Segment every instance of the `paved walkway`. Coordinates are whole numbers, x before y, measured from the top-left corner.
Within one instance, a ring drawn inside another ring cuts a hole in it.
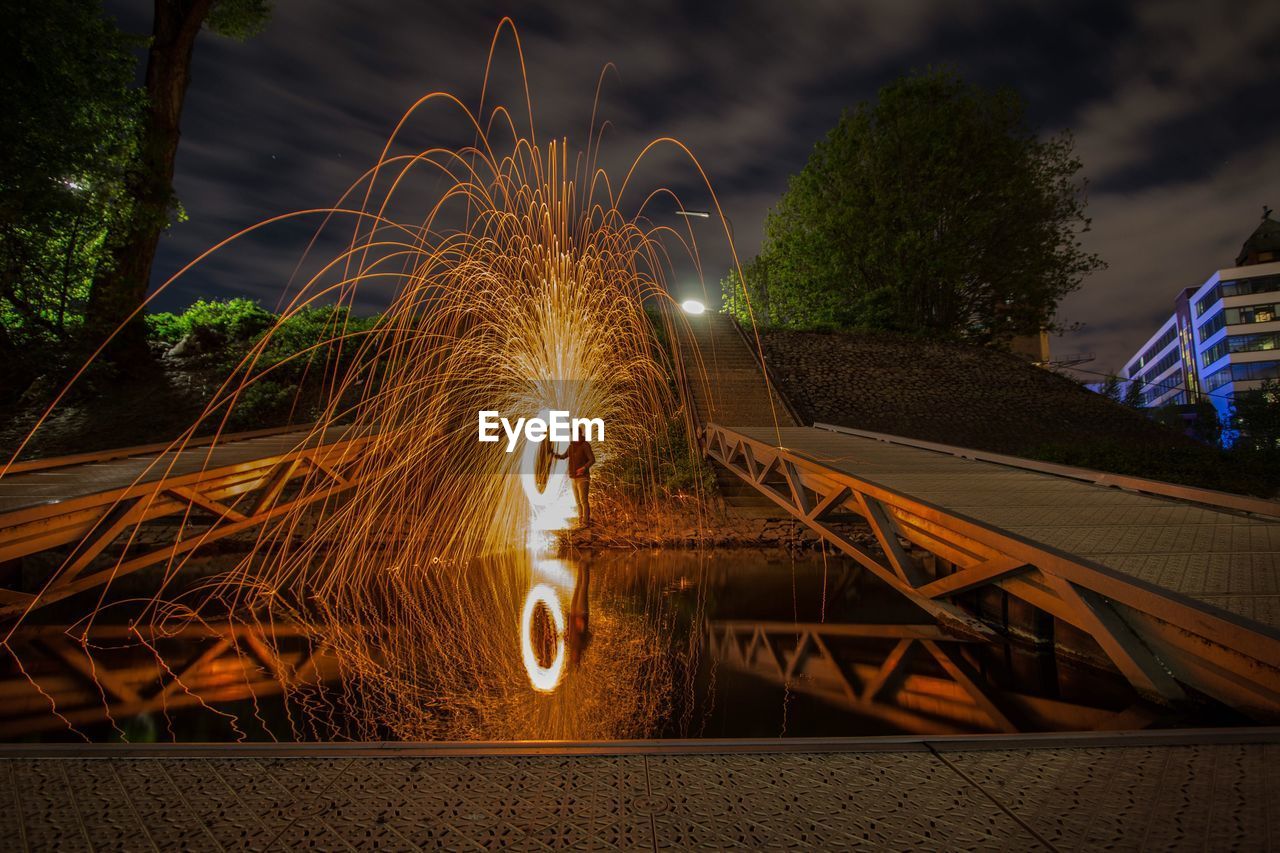
[[[503,746],[450,749],[423,747],[171,747],[125,753],[123,747],[74,747],[62,758],[13,757],[22,747],[0,749],[0,836],[9,849],[41,850],[420,849],[848,849],[1055,850],[1086,849],[1268,849],[1280,844],[1280,729],[1243,735],[1134,735],[1103,741],[1065,738],[977,743],[973,740],[788,744],[789,749],[834,749],[826,752],[744,752],[742,746],[694,746],[691,752],[656,752],[657,744],[547,753]]]
[[[297,450],[335,442],[345,437],[349,427],[331,427],[321,433],[309,433],[306,426],[275,434],[234,440],[212,446],[200,444],[175,452],[163,452],[149,448],[141,448],[139,453],[100,461],[92,460],[70,465],[60,464],[63,460],[75,460],[81,457],[64,457],[19,464],[16,470],[0,478],[0,524],[4,523],[4,515],[35,506],[66,502],[89,495],[116,491],[138,484],[149,483],[204,471],[210,471],[277,456]],[[50,466],[34,470],[24,470],[37,464]]]
[[[1280,521],[1254,518],[1166,498],[1136,494],[1047,474],[812,428],[783,428],[780,434],[771,429],[747,428],[738,431],[765,443],[777,442],[833,469],[843,471],[1065,553],[1085,558],[1133,578],[1186,596],[1273,628],[1280,628]]]

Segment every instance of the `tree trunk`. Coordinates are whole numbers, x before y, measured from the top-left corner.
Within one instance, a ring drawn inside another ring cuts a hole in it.
[[[179,121],[190,76],[190,65],[195,41],[214,0],[155,0],[152,42],[149,51],[146,72],[147,105],[137,161],[127,180],[134,208],[122,234],[112,236],[111,263],[95,277],[91,288],[86,320],[89,347],[94,348],[121,326],[146,297],[159,237],[168,224],[174,198],[172,183],[180,134]],[[109,348],[110,357],[121,364],[148,359],[144,324],[140,314],[121,331]]]

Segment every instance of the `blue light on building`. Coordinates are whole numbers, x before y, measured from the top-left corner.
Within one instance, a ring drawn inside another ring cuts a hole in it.
[[[1224,421],[1229,413],[1233,395],[1257,387],[1266,379],[1280,379],[1280,223],[1270,218],[1271,211],[1264,208],[1263,220],[1245,243],[1232,268],[1218,270],[1199,286],[1188,288],[1176,296],[1174,312],[1126,363],[1120,378],[1126,383],[1139,382],[1143,406],[1183,405],[1210,399]]]

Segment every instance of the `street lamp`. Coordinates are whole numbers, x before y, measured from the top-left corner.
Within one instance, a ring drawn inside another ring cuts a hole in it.
[[[675,213],[688,219],[695,218],[709,220],[713,218],[713,214],[707,210],[696,210],[680,208]],[[692,315],[702,314],[705,310],[705,306],[696,300],[687,300],[680,305],[686,312]],[[726,215],[721,214],[727,227],[731,245],[734,240],[734,229],[731,219]]]
[[[704,210],[691,210],[682,208],[674,212],[677,214],[689,218],[711,219],[712,215],[710,211]],[[734,229],[731,219],[726,215],[723,217],[728,229],[731,242],[734,238]]]

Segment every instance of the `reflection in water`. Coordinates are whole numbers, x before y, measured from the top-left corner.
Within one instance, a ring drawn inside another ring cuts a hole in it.
[[[590,638],[590,566],[586,564],[571,568],[565,561],[548,557],[535,559],[534,584],[526,595],[520,623],[521,654],[532,687],[542,692],[553,692],[559,684],[564,671],[567,655],[569,667],[578,667]],[[566,578],[572,578],[569,612],[567,618],[561,602],[560,593]]]
[[[532,686],[540,692],[551,692],[558,686],[564,669],[566,620],[556,590],[543,582],[530,589],[526,597],[521,619],[520,630],[522,658]],[[543,617],[535,621],[535,615]]]
[[[474,563],[464,572],[417,573],[417,581],[389,580],[376,609],[339,611],[284,599],[253,614],[205,621],[177,605],[142,619],[136,603],[116,602],[91,626],[25,625],[15,637],[13,663],[0,679],[0,737],[69,737],[72,727],[91,739],[498,740],[841,735],[1085,729],[1232,721],[1224,718],[1179,719],[1139,701],[1122,677],[1061,661],[1045,667],[1043,654],[1002,643],[974,643],[950,637],[881,583],[843,561],[798,560],[755,553],[617,554],[562,560],[521,551]]]

